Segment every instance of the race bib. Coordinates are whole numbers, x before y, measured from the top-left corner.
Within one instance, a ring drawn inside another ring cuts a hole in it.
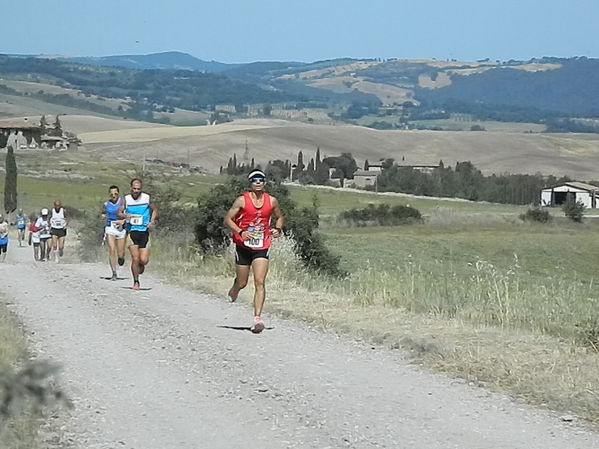
[[[18,218],[17,220],[17,224],[23,226],[21,225],[25,225],[25,219],[23,218]]]
[[[143,225],[143,216],[139,215],[132,215],[129,221],[131,225],[135,226],[139,226]]]
[[[42,236],[50,235],[50,231],[47,227],[43,227],[45,228],[40,229],[39,233],[41,237]]]
[[[253,231],[248,231],[250,235],[250,236],[249,240],[245,241],[244,240],[244,245],[250,248],[259,248],[263,247],[264,241],[264,236],[263,232]]]
[[[60,218],[51,218],[51,226],[55,228],[60,228],[64,227],[65,221],[64,219]]]

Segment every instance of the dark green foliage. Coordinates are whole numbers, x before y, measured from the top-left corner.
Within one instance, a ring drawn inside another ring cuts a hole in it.
[[[319,218],[316,203],[310,207],[298,208],[295,203],[290,197],[288,189],[279,182],[271,181],[267,186],[267,192],[277,198],[285,220],[285,233],[295,240],[295,252],[306,266],[318,272],[333,276],[342,277],[347,274],[339,268],[340,258],[330,253],[318,232]],[[237,197],[247,190],[247,181],[237,178],[231,178],[227,183],[213,187],[209,193],[199,198],[198,203],[198,217],[195,227],[196,241],[205,252],[220,252],[231,243],[231,232],[225,226],[223,222],[225,215]]]
[[[0,132],[0,148],[5,148],[8,141],[8,133],[6,133]]]
[[[470,162],[458,162],[454,169],[441,165],[430,172],[423,172],[413,168],[399,166],[391,159],[384,162],[382,172],[378,179],[378,191],[388,191],[408,193],[427,196],[448,197],[454,197],[477,201],[486,201],[498,203],[519,204],[534,204],[539,202],[539,192],[545,188],[569,181],[568,177],[557,178],[553,176],[545,177],[539,174],[533,175],[512,175],[508,174],[485,176]]]
[[[599,95],[599,78],[596,74],[599,67],[599,60],[582,58],[559,59],[560,68],[539,72],[531,72],[500,67],[467,76],[453,76],[451,85],[443,88],[435,89],[418,89],[416,99],[429,103],[443,104],[447,112],[466,112],[474,114],[477,118],[509,121],[538,122],[548,117],[547,113],[556,113],[574,115],[598,116],[599,111],[596,99]],[[469,110],[456,110],[452,106],[457,104],[468,105]],[[483,117],[484,113],[492,115],[494,110],[501,113],[494,116]]]
[[[527,221],[532,221],[542,223],[547,223],[551,221],[552,217],[549,211],[537,207],[533,208],[529,208],[525,213],[520,215],[520,219]]]
[[[219,252],[228,246],[231,240],[231,232],[225,226],[223,222],[225,215],[237,197],[238,197],[247,189],[247,183],[238,178],[230,178],[227,183],[215,186],[206,194],[198,198],[198,214],[196,223],[194,229],[196,241],[205,252]]]
[[[396,225],[411,224],[423,221],[421,214],[418,209],[408,206],[401,205],[391,206],[388,204],[381,204],[377,206],[370,204],[366,208],[360,209],[352,209],[345,211],[340,214],[340,219],[350,222],[359,226],[367,226],[371,225],[390,226]]]
[[[562,207],[562,209],[564,212],[565,216],[569,218],[573,221],[578,223],[582,223],[585,208],[584,204],[576,201],[573,195],[569,195],[566,202]]]
[[[7,214],[13,212],[17,207],[17,167],[12,146],[8,146],[7,151],[5,167],[6,171],[4,191],[4,209]]]

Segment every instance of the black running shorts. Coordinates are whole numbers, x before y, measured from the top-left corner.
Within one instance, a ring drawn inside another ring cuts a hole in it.
[[[138,246],[140,250],[145,248],[149,247],[149,231],[130,231],[128,235],[128,246]]]
[[[50,234],[54,236],[61,237],[66,237],[67,233],[67,230],[63,228],[51,228],[50,230]]]
[[[245,248],[240,246],[236,246],[236,250],[235,257],[236,265],[249,266],[252,264],[253,260],[260,258],[269,259],[269,249],[257,250],[253,250]]]

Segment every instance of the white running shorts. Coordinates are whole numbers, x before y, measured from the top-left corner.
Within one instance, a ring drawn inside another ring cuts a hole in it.
[[[106,228],[105,226],[105,234],[108,236],[113,236],[118,240],[125,239],[126,237],[126,230],[124,229],[120,229],[111,226],[107,226]]]

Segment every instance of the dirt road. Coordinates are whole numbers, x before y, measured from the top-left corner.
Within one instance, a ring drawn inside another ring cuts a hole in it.
[[[80,449],[111,448],[158,449],[181,448],[350,448],[477,449],[589,449],[599,447],[599,436],[561,421],[558,416],[517,404],[502,396],[410,366],[400,353],[329,334],[275,317],[266,316],[268,329],[256,336],[242,328],[249,324],[250,312],[246,304],[229,304],[223,299],[187,291],[153,277],[151,263],[142,279],[143,292],[130,291],[130,274],[122,269],[123,280],[114,282],[100,278],[110,273],[106,264],[52,263],[33,263],[30,248],[18,248],[13,238],[6,263],[0,265],[1,290],[26,327],[36,354],[62,363],[64,387],[75,403],[75,409],[68,414],[65,430]]]

